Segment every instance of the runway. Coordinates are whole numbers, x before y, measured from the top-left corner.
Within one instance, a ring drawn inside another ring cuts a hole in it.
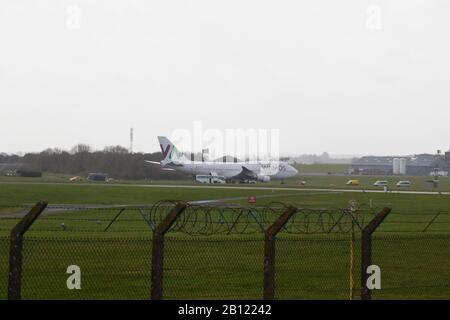
[[[151,207],[152,204],[117,205],[107,205],[85,204],[49,204],[42,214],[45,215],[49,215],[58,214],[70,211],[104,209],[116,209],[142,207]],[[239,197],[234,197],[214,199],[210,199],[187,201],[188,204],[202,206],[232,206],[239,205],[229,201],[247,200],[249,196],[241,196]],[[12,213],[4,213],[0,214],[0,220],[3,219],[22,218],[30,209],[25,209],[20,211]],[[298,196],[298,193],[290,193],[284,194],[270,194],[258,195],[258,199],[266,198],[287,197]],[[319,193],[307,193],[310,194],[335,194],[340,192],[321,192]],[[22,205],[29,207],[33,207],[33,203],[26,203]]]
[[[285,187],[254,187],[248,186],[244,187],[236,186],[221,186],[209,185],[205,186],[197,185],[165,185],[160,184],[156,185],[128,185],[129,186],[139,187],[156,188],[196,188],[219,189],[224,189],[251,190],[269,190],[292,191],[297,191],[320,192],[330,192],[363,193],[374,193],[397,194],[424,195],[450,195],[450,192],[417,191],[409,190],[394,190],[385,192],[384,190],[378,190],[370,189],[366,190],[358,189],[340,189],[336,188],[332,189],[328,188],[307,188]],[[123,183],[122,186],[128,186]]]
[[[221,185],[199,185],[177,184],[128,184],[124,183],[110,184],[71,183],[37,182],[30,182],[26,184],[41,185],[59,185],[84,186],[125,187],[156,188],[174,188],[197,189],[223,189],[246,190],[267,190],[292,191],[323,192],[334,192],[357,193],[368,193],[391,194],[422,195],[450,195],[450,191],[426,191],[404,190],[390,190],[388,191],[372,189],[363,189],[317,188],[281,187],[261,186],[257,186]],[[0,182],[0,184],[18,184],[14,182]]]

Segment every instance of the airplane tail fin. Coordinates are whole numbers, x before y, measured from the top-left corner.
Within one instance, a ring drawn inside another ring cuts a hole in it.
[[[161,151],[164,158],[164,160],[160,163],[165,164],[172,162],[179,163],[184,163],[189,162],[189,161],[183,153],[179,152],[177,148],[175,146],[167,137],[163,136],[158,136],[158,140],[160,145]]]

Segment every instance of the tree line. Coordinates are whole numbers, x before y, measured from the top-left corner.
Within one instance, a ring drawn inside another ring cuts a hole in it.
[[[174,171],[165,171],[158,165],[146,163],[145,160],[156,161],[161,161],[163,158],[161,152],[149,153],[130,153],[127,148],[120,146],[110,146],[106,147],[102,150],[93,150],[89,145],[83,144],[78,144],[69,151],[56,148],[50,148],[38,153],[27,153],[23,155],[8,154],[0,153],[0,163],[20,163],[28,170],[34,170],[47,173],[79,175],[84,176],[89,173],[96,172],[106,173],[111,177],[117,179],[139,180],[144,179],[177,179],[186,178],[187,176],[181,173]]]

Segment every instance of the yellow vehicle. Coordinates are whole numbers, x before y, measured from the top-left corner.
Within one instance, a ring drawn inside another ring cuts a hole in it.
[[[360,184],[359,180],[349,180],[346,184],[346,185],[353,186],[359,186]]]

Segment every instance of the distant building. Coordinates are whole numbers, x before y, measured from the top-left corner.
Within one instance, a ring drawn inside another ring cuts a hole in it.
[[[42,177],[42,173],[41,171],[23,170],[17,170],[15,175],[21,177],[28,177],[37,178]]]
[[[38,170],[36,170],[22,163],[0,163],[0,174],[2,175],[14,177],[42,177],[42,172]]]
[[[20,163],[0,163],[0,173],[3,174],[11,172],[15,172],[14,173],[18,170],[24,167],[24,164]]]
[[[351,172],[355,174],[370,175],[399,175],[422,176],[428,176],[438,171],[440,175],[449,175],[450,169],[450,151],[444,154],[446,155],[436,154],[421,154],[413,156],[402,157],[386,156],[367,156],[352,160]]]

